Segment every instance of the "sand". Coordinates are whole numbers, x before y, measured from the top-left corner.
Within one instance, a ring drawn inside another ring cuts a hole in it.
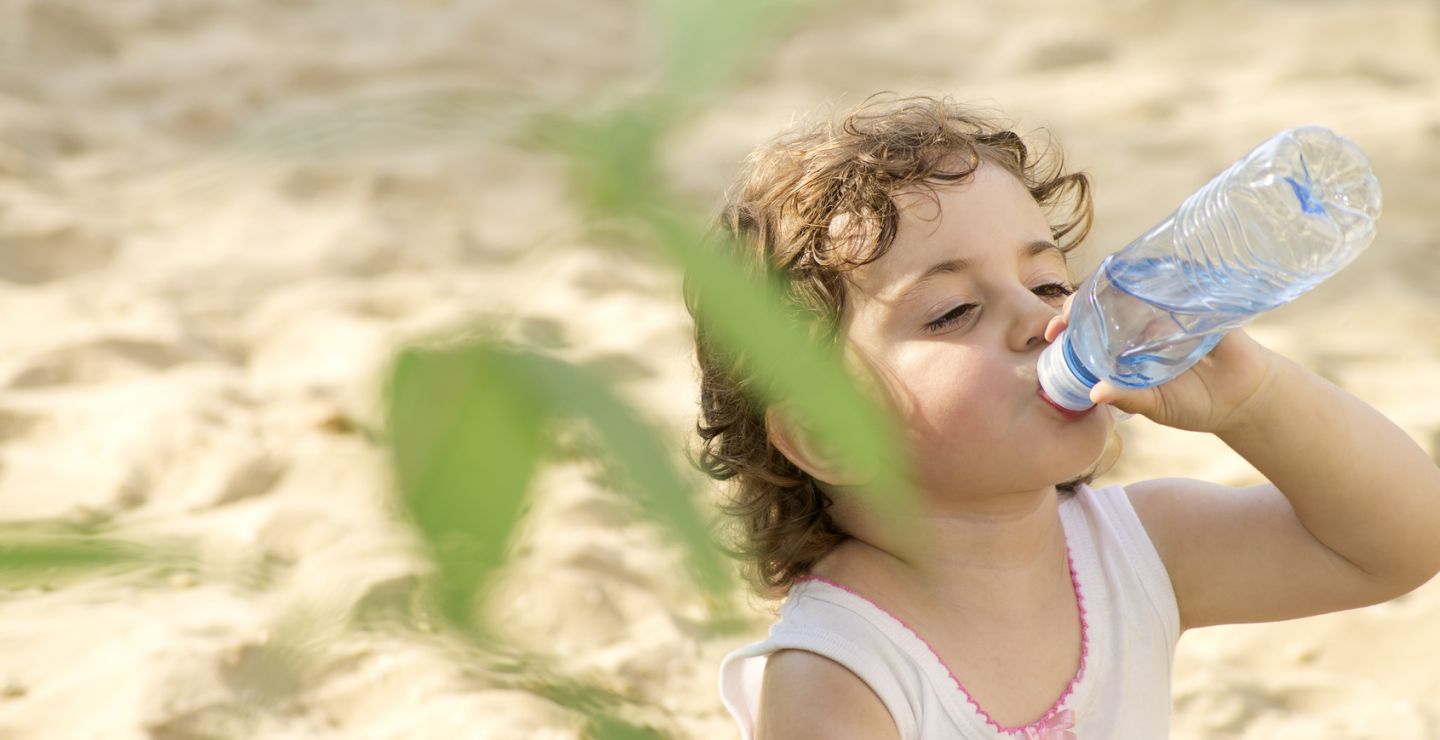
[[[128,538],[186,543],[207,565],[15,585],[0,590],[0,738],[577,738],[581,715],[494,672],[432,630],[384,628],[386,614],[403,613],[426,563],[392,501],[378,396],[391,353],[405,341],[494,319],[539,347],[607,369],[625,395],[680,442],[694,420],[694,374],[675,270],[587,235],[557,158],[495,141],[515,103],[580,109],[647,77],[653,48],[644,3],[487,0],[344,2],[0,0],[0,520],[99,523]],[[1433,2],[1092,0],[992,3],[907,1],[839,6],[780,33],[775,45],[669,141],[664,166],[678,189],[698,204],[712,203],[749,149],[795,116],[886,90],[947,94],[1007,111],[1025,131],[1048,129],[1096,183],[1097,223],[1079,271],[1165,215],[1186,194],[1267,134],[1295,124],[1331,125],[1369,152],[1385,189],[1385,214],[1377,243],[1334,281],[1255,325],[1254,335],[1369,401],[1440,455],[1440,266],[1434,178],[1440,174],[1440,9]],[[762,634],[770,615],[749,604],[737,629],[718,636],[701,628],[705,603],[677,566],[676,550],[585,462],[574,460],[545,471],[493,610],[512,640],[572,678],[595,681],[636,701],[634,715],[677,737],[735,737],[713,686],[720,655]],[[1440,738],[1440,582],[1388,604],[1289,623],[1200,629],[1182,639],[1175,674],[1175,738]],[[1258,475],[1217,441],[1133,420],[1125,425],[1126,454],[1105,483],[1176,474],[1245,485]]]

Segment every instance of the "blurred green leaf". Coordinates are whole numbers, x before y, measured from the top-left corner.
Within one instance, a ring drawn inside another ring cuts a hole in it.
[[[697,308],[727,347],[744,355],[756,370],[763,385],[759,390],[766,402],[782,402],[813,432],[821,448],[829,451],[869,484],[859,489],[892,524],[904,520],[913,511],[914,495],[897,423],[892,413],[871,397],[860,392],[845,365],[839,347],[828,345],[811,336],[799,323],[785,320],[794,310],[787,306],[780,282],[764,272],[754,274],[731,255],[733,250],[721,249],[685,220],[661,217],[654,222],[666,252],[685,268],[687,277],[704,297]]]
[[[798,323],[782,320],[791,313],[779,281],[746,267],[735,255],[739,252],[714,243],[668,187],[657,163],[657,147],[682,106],[671,105],[675,99],[693,97],[697,88],[716,81],[697,70],[676,75],[694,74],[694,89],[683,85],[670,89],[658,100],[639,101],[601,117],[562,126],[561,145],[575,167],[578,184],[597,227],[612,228],[617,220],[628,225],[637,242],[647,243],[668,260],[681,267],[703,295],[713,297],[697,307],[727,347],[749,358],[763,380],[760,392],[766,402],[783,401],[815,433],[818,443],[872,483],[863,489],[890,524],[897,524],[914,508],[914,495],[894,415],[857,390],[837,348],[820,345]],[[663,28],[686,44],[674,43],[676,59],[706,60],[709,47],[730,39],[738,45],[715,57],[717,65],[741,53],[745,26],[759,16],[801,6],[801,0],[782,2],[746,0],[730,16],[731,6],[708,0],[664,0],[658,3]]]
[[[655,161],[657,143],[666,123],[656,107],[638,104],[609,115],[587,121],[567,121],[555,124],[556,144],[566,153],[579,181],[579,191],[593,214],[601,214],[606,220],[638,217],[653,204],[650,197],[657,187],[660,177]]]
[[[622,714],[628,713],[638,705],[633,699],[589,681],[571,679],[556,673],[547,658],[533,655],[525,667],[526,678],[516,686],[583,715],[587,720],[581,735],[589,740],[649,740],[666,737],[662,733],[622,718]]]
[[[856,389],[837,347],[821,346],[796,322],[782,320],[794,311],[786,305],[782,286],[771,276],[753,271],[710,238],[664,186],[654,167],[654,139],[635,118],[635,111],[624,111],[609,120],[577,125],[570,153],[580,169],[580,187],[588,193],[590,206],[602,223],[621,215],[666,259],[679,266],[705,297],[697,308],[730,350],[745,354],[762,378],[761,394],[766,402],[785,402],[815,433],[816,441],[872,483],[863,490],[892,525],[913,510],[914,498],[900,442],[899,427],[888,411]],[[617,155],[602,144],[609,141],[625,141],[624,155]],[[612,137],[612,131],[630,131],[625,137]]]
[[[632,412],[596,372],[544,356],[482,344],[440,352],[408,352],[396,363],[390,414],[398,476],[406,507],[439,561],[443,613],[456,625],[469,626],[475,597],[492,571],[504,561],[505,550],[542,450],[542,427],[550,417],[578,417],[594,425],[612,460],[645,511],[673,532],[685,547],[702,587],[713,596],[730,588],[728,572],[693,499],[693,491],[655,429]]]
[[[730,83],[742,66],[753,58],[803,10],[832,0],[652,0],[651,6],[660,44],[660,58],[655,65],[661,77],[649,93],[585,118],[560,115],[535,117],[533,141],[564,151],[580,173],[582,198],[588,199],[592,212],[609,219],[639,216],[654,205],[652,195],[665,190],[657,162],[657,148],[675,127],[696,111],[707,95]]]
[[[388,414],[395,465],[403,503],[436,559],[439,610],[444,618],[464,631],[475,631],[474,612],[477,597],[492,572],[501,565],[541,451],[541,426],[545,410],[544,400],[535,396],[528,380],[516,374],[503,356],[482,345],[439,351],[408,350],[397,360],[392,377]]]
[[[137,545],[104,539],[73,537],[69,538],[25,539],[0,542],[0,573],[13,574],[76,569],[83,570],[118,564],[153,562],[155,558],[149,550]]]
[[[11,526],[0,537],[0,584],[12,587],[35,585],[54,586],[63,581],[178,564],[187,561],[187,557],[177,549],[123,541],[94,535],[42,532],[24,533]]]
[[[657,65],[663,75],[657,96],[676,108],[695,102],[704,94],[732,81],[742,65],[751,58],[802,9],[819,4],[820,0],[654,0],[653,6],[662,45],[662,56]]]
[[[709,536],[707,525],[695,504],[693,488],[673,463],[673,450],[661,441],[664,437],[651,425],[641,419],[612,390],[599,373],[535,354],[517,352],[515,359],[520,372],[535,383],[534,391],[549,399],[556,411],[583,418],[595,426],[604,444],[647,512],[679,537],[686,549],[702,586],[712,595],[724,593],[731,586],[727,569]]]
[[[899,429],[891,413],[857,390],[837,348],[817,343],[798,323],[782,320],[794,311],[788,307],[779,280],[741,264],[734,251],[710,239],[664,186],[653,166],[654,139],[636,135],[627,141],[625,157],[606,149],[604,132],[626,127],[624,112],[608,123],[599,121],[570,141],[577,147],[571,153],[581,168],[582,187],[589,191],[596,217],[603,222],[619,216],[648,232],[650,244],[665,258],[682,268],[704,299],[697,308],[727,347],[749,358],[764,384],[759,390],[766,402],[782,401],[812,429],[821,447],[832,452],[872,484],[862,489],[892,525],[913,511],[914,495],[900,443]]]
[[[590,719],[584,731],[584,737],[588,740],[663,740],[664,735],[653,729],[634,724],[613,716],[597,716]]]
[[[618,470],[630,484],[644,511],[666,526],[684,545],[703,588],[712,595],[724,593],[730,586],[728,571],[708,535],[708,528],[694,501],[692,489],[673,462],[657,431],[633,413],[595,372],[551,358],[481,343],[443,351],[409,351],[396,364],[392,384],[390,415],[397,476],[406,509],[437,559],[441,613],[455,625],[472,630],[475,600],[493,571],[504,562],[507,546],[543,449],[542,430],[549,417],[577,417],[594,425]]]

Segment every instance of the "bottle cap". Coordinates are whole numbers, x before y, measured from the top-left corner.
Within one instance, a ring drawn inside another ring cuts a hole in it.
[[[1089,397],[1089,392],[1098,381],[1079,363],[1070,344],[1067,330],[1041,353],[1038,363],[1038,374],[1041,387],[1048,398],[1059,406],[1075,411],[1083,411],[1094,406]]]

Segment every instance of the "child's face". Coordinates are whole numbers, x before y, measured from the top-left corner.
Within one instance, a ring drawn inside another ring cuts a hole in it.
[[[968,181],[947,185],[895,195],[900,217],[894,245],[883,257],[850,273],[854,284],[842,326],[847,339],[890,373],[923,489],[940,502],[1047,487],[1084,474],[1103,451],[1113,422],[1104,410],[1069,419],[1039,395],[1036,366],[1047,322],[1061,310],[1069,283],[1064,256],[1052,244],[1050,228],[1040,208],[1016,178],[998,166],[985,162]]]

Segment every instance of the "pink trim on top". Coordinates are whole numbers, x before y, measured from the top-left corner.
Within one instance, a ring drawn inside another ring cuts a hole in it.
[[[1067,740],[1075,737],[1069,730],[1073,728],[1074,716],[1073,711],[1062,709],[1062,705],[1070,696],[1085,672],[1089,650],[1089,628],[1083,596],[1070,550],[1067,543],[1067,561],[1080,619],[1082,642],[1079,668],[1059,697],[1039,720],[1016,727],[1005,727],[993,719],[989,714],[972,696],[930,644],[903,620],[864,596],[843,585],[819,576],[801,576],[795,582],[818,581],[839,589],[864,601],[891,618],[909,632],[927,648],[938,663],[944,668],[956,687],[985,722],[1000,733],[1021,735],[1025,738],[1036,740]]]

